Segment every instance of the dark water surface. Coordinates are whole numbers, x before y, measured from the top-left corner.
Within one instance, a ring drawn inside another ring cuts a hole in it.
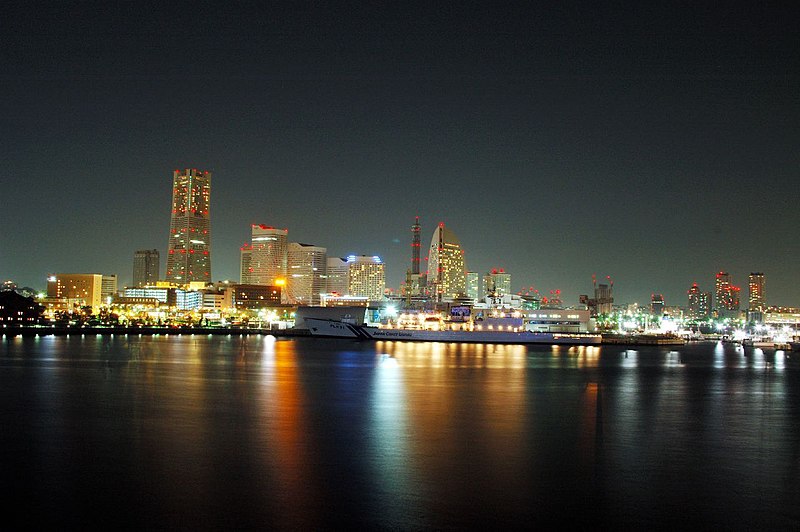
[[[24,528],[98,527],[120,529],[437,529],[554,527],[664,529],[800,529],[800,353],[748,350],[720,344],[629,349],[619,346],[566,348],[377,342],[262,337],[88,336],[82,337],[3,338],[0,347],[0,443],[3,497],[20,501],[6,510],[5,521],[20,520]]]

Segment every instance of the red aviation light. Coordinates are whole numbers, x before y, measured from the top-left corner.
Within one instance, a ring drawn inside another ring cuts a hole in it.
[[[209,253],[208,251],[204,251],[203,253],[204,255],[208,255]]]
[[[440,228],[444,228],[444,222],[441,222],[438,224]]]
[[[174,250],[172,249],[170,249],[169,252],[169,254],[174,254]]]

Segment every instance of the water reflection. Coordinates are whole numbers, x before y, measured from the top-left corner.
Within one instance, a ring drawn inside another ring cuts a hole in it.
[[[4,486],[18,491],[31,525],[80,526],[98,505],[118,510],[116,521],[99,519],[100,526],[207,528],[378,529],[510,528],[558,523],[575,528],[646,528],[657,522],[667,529],[691,522],[706,528],[797,528],[800,518],[797,508],[800,441],[800,361],[775,350],[741,350],[732,345],[714,344],[661,348],[471,345],[440,343],[362,342],[264,337],[132,336],[15,339],[4,340],[0,353],[0,440],[10,460]],[[19,485],[13,479],[33,479]]]

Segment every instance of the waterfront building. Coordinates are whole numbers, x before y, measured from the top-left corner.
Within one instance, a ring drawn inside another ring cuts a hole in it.
[[[287,245],[288,230],[259,224],[251,224],[251,242],[241,247],[241,269],[240,280],[242,284],[267,285],[273,286],[285,281],[287,273],[288,250]]]
[[[21,296],[14,290],[2,290],[0,293],[0,327],[15,325],[33,325],[37,323],[41,320],[44,310],[43,306],[35,302],[34,298]]]
[[[349,264],[347,258],[335,257],[329,257],[327,260],[325,281],[325,292],[334,296],[345,296],[349,294]]]
[[[134,253],[133,270],[133,287],[139,287],[153,285],[159,280],[160,268],[160,256],[158,250],[153,249],[151,250],[138,250]]]
[[[350,296],[365,297],[372,301],[379,301],[383,299],[385,288],[385,266],[379,256],[367,256],[363,255],[359,256],[352,255],[347,257],[348,269],[348,293]]]
[[[211,257],[210,208],[211,172],[187,169],[182,172],[176,169],[173,174],[173,185],[170,235],[168,248],[166,280],[181,284],[187,284],[192,281],[211,282]]]
[[[511,294],[511,274],[504,271],[504,269],[497,269],[495,268],[485,274],[483,282],[484,296],[495,294],[500,295]]]
[[[662,316],[664,313],[665,303],[664,298],[662,294],[657,294],[653,293],[652,295],[651,293],[650,313],[653,316]]]
[[[326,280],[327,248],[294,242],[288,244],[287,274],[286,283],[287,301],[293,304],[320,306],[320,296],[326,289],[325,284]]]
[[[732,284],[731,274],[721,271],[716,274],[715,283],[715,306],[718,316],[723,317],[738,317],[740,306],[740,300],[739,296],[740,288]]]
[[[112,274],[110,275],[103,275],[101,282],[101,297],[103,304],[109,304],[112,298],[117,295],[118,289],[118,280],[116,274]]]
[[[752,312],[763,312],[767,309],[765,293],[765,278],[763,272],[754,272],[749,274],[748,287],[749,289],[748,310]]]
[[[92,313],[98,313],[102,304],[102,286],[103,276],[99,274],[57,274],[49,276],[47,284],[47,297],[55,299],[64,300],[67,309],[89,306],[92,308]]]
[[[465,276],[466,290],[466,296],[474,301],[478,299],[480,295],[479,286],[479,276],[478,272],[466,272]]]
[[[704,320],[709,318],[711,314],[711,292],[702,292],[697,283],[695,281],[687,292],[688,300],[688,317],[691,319],[700,320]]]
[[[238,310],[248,309],[249,310],[256,310],[269,307],[281,306],[282,290],[280,286],[270,286],[258,284],[230,284],[227,289],[230,293],[230,306]]]
[[[466,281],[464,252],[457,237],[450,229],[446,228],[444,223],[439,223],[432,236],[428,260],[428,273],[427,277],[432,297],[438,302],[451,300],[466,296]]]

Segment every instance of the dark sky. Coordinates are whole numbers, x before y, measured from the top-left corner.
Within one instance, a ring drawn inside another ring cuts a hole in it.
[[[134,249],[167,247],[172,169],[191,167],[212,171],[213,278],[238,280],[239,247],[248,239],[251,222],[289,228],[290,240],[326,246],[330,255],[377,254],[387,260],[387,283],[397,288],[409,263],[410,226],[419,214],[426,247],[436,223],[443,221],[460,237],[471,271],[502,267],[513,274],[513,287],[534,286],[542,292],[560,288],[568,304],[591,289],[591,274],[613,277],[617,301],[645,303],[652,292],[664,293],[668,304],[685,304],[685,292],[694,280],[710,291],[715,271],[727,269],[744,288],[749,271],[764,271],[770,304],[800,305],[797,178],[800,170],[800,21],[795,13],[754,3],[724,3],[712,9],[695,3],[519,3],[374,3],[358,10],[335,3],[188,3],[137,2],[18,3],[0,15],[0,194],[3,214],[0,232],[0,277],[41,289],[52,272],[118,273],[122,283],[130,282]]]

